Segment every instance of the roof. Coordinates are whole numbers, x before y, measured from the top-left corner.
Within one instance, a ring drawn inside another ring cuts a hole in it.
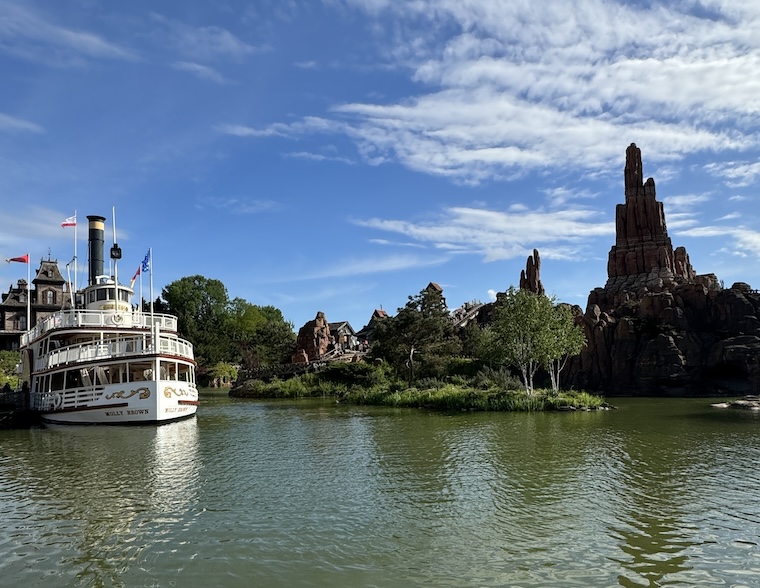
[[[35,278],[31,281],[36,284],[52,284],[61,285],[65,283],[65,281],[59,269],[57,260],[47,259],[49,260],[42,260],[38,269]]]
[[[337,322],[332,322],[328,323],[331,333],[343,331],[348,331],[352,335],[356,334],[348,321],[339,321]]]

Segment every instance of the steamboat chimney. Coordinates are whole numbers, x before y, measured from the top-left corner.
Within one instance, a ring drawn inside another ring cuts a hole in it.
[[[89,232],[88,233],[89,285],[96,285],[98,276],[103,276],[104,266],[104,249],[105,217],[92,215],[93,216],[87,216]]]

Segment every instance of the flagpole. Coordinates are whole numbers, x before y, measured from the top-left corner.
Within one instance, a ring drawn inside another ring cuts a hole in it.
[[[154,312],[153,303],[153,265],[152,250],[152,246],[149,250],[149,260],[150,282],[150,301],[151,323],[153,320],[153,310]]]
[[[27,255],[27,297],[26,295],[27,303],[27,318],[26,323],[27,327],[27,331],[31,329],[31,305],[30,301],[31,295],[31,273],[30,269],[31,265],[31,261],[28,252]]]
[[[77,291],[77,217],[76,219],[77,213],[75,209],[74,220],[74,293],[78,292]]]

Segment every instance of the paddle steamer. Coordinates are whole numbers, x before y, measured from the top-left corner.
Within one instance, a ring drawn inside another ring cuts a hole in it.
[[[65,424],[102,424],[161,423],[195,415],[198,404],[193,348],[190,342],[178,337],[176,316],[146,312],[130,303],[134,289],[118,283],[116,264],[122,253],[115,242],[111,250],[115,276],[107,276],[103,273],[105,217],[89,215],[89,274],[88,285],[76,294],[70,306],[44,318],[22,336],[20,375],[29,392],[31,409],[37,412],[45,422]]]

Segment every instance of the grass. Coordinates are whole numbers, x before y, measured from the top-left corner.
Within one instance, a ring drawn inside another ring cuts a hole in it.
[[[387,371],[372,373],[365,368],[354,378],[344,369],[331,373],[310,373],[285,380],[276,379],[266,382],[255,380],[248,381],[233,390],[232,396],[251,398],[283,398],[334,397],[339,401],[354,404],[433,409],[444,411],[540,411],[563,410],[596,410],[607,406],[602,397],[582,391],[561,391],[557,393],[551,390],[538,389],[529,395],[516,380],[507,378],[502,372],[479,373],[469,379],[458,376],[447,379],[426,378],[417,382],[417,387],[407,387]]]

